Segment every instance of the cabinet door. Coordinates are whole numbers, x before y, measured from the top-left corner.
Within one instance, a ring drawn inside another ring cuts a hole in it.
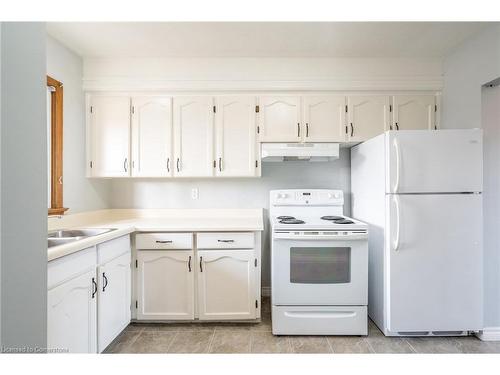
[[[90,156],[89,164],[90,168],[90,175],[94,177],[121,177],[130,175],[130,170],[129,166],[130,160],[130,98],[126,97],[95,96],[90,99],[90,125],[89,134],[90,138],[89,142]]]
[[[256,113],[255,108],[256,102],[255,97],[236,96],[238,97],[218,97],[216,100],[216,153],[217,163],[216,176],[239,177],[255,176],[257,171],[256,158]]]
[[[198,250],[198,304],[200,320],[225,320],[254,319],[256,315],[255,266],[254,250],[238,250]]]
[[[300,142],[303,130],[300,123],[300,97],[296,96],[264,96],[259,98],[259,140],[263,142]]]
[[[390,96],[350,96],[348,99],[348,115],[349,117],[347,131],[347,140],[350,142],[362,142],[380,134],[389,129],[389,114]]]
[[[174,165],[173,163],[174,176],[187,177],[201,177],[212,176],[214,170],[213,145],[213,122],[214,118],[213,97],[180,97],[174,99]]]
[[[139,177],[166,177],[172,175],[172,106],[170,97],[141,97],[132,99],[132,175]]]
[[[435,129],[435,106],[436,104],[434,95],[400,95],[392,97],[393,103],[393,123],[391,129],[394,130],[420,130]]]
[[[303,110],[305,131],[303,131],[303,141],[308,142],[344,142],[346,135],[345,130],[346,100],[344,96],[319,96],[311,97],[307,96],[303,98]]]
[[[188,250],[173,251],[169,250],[161,251],[142,251],[137,252],[138,268],[138,305],[137,320],[194,320],[194,265],[193,252]]]
[[[48,316],[47,339],[48,349],[58,349],[67,350],[71,353],[96,353],[96,312],[97,286],[95,278],[95,269],[80,276],[74,278],[48,291],[47,310]]]
[[[129,323],[131,318],[131,257],[130,253],[127,253],[98,267],[98,284],[99,288],[98,297],[98,351],[102,352],[118,335]]]

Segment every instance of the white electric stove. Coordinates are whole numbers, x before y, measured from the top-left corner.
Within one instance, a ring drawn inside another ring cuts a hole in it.
[[[272,309],[272,330],[274,335],[367,335],[368,228],[366,224],[343,215],[343,191],[322,189],[308,189],[306,190],[275,190],[270,192],[270,217],[272,233],[271,247]]]

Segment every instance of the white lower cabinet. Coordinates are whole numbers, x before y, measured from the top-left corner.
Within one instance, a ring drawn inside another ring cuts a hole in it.
[[[136,269],[136,317],[138,321],[203,320],[250,320],[260,318],[260,234],[252,232],[207,232],[203,233],[141,233],[136,235],[137,256]]]
[[[97,249],[93,247],[51,261],[48,265],[47,330],[47,346],[49,350],[54,349],[72,353],[91,353],[102,352],[127,325],[130,321],[131,283],[131,267],[130,263],[131,253],[129,236],[127,235],[97,245]]]
[[[253,250],[237,250],[198,250],[198,257],[199,272],[198,277],[198,304],[200,320],[255,319],[258,306],[255,290],[255,258]]]
[[[95,276],[95,268],[59,285],[48,291],[47,308],[48,315],[47,328],[47,346],[49,351],[54,350],[60,350],[64,352],[77,353],[96,353],[96,330],[97,286]]]
[[[138,276],[137,281],[137,320],[194,320],[194,262],[192,250],[138,250],[137,255]]]
[[[102,352],[129,323],[131,318],[131,254],[128,252],[98,267],[98,320],[98,351]]]

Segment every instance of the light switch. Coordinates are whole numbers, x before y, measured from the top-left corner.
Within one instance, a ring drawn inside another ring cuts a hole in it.
[[[191,197],[193,200],[197,200],[199,197],[199,192],[198,188],[192,188],[191,191]]]

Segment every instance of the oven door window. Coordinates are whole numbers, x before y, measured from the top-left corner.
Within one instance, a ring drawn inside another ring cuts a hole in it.
[[[332,284],[349,283],[351,277],[350,273],[351,267],[351,247],[290,247],[290,282],[304,284]]]

